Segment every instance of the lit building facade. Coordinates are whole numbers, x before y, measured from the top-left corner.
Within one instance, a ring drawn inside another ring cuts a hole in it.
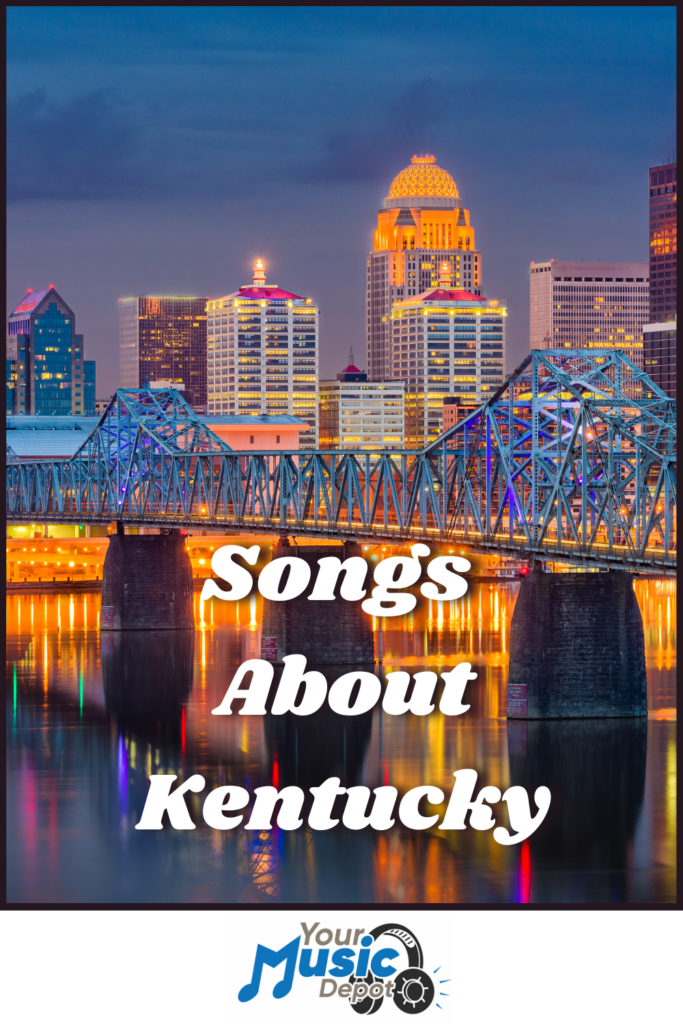
[[[29,292],[8,318],[7,346],[7,413],[30,415],[95,415],[95,361],[84,359],[83,335],[75,334],[75,315],[52,286],[42,291]]]
[[[331,449],[399,450],[405,448],[405,383],[401,380],[378,382],[368,382],[368,376],[353,364],[352,352],[349,365],[337,375],[337,380],[321,381],[319,388],[320,420],[320,448]]]
[[[503,384],[505,366],[507,309],[496,301],[463,290],[440,287],[425,292],[421,295],[394,303],[390,315],[392,350],[392,378],[404,380],[406,385],[405,411],[406,447],[419,449],[438,437],[443,428],[443,402],[447,396],[458,397],[463,405],[476,405],[484,401]]]
[[[643,368],[643,325],[648,321],[649,303],[649,268],[646,262],[618,262],[552,261],[530,264],[530,340],[532,349],[577,348],[619,349],[639,367]]]
[[[676,264],[677,244],[677,164],[673,163],[649,168],[649,198],[650,306],[649,323],[660,323],[673,321],[676,315],[677,268]]]
[[[275,285],[266,285],[265,266],[259,259],[255,264],[253,283],[223,297],[209,300],[206,307],[208,358],[208,413],[290,415],[306,420],[307,428],[300,435],[300,448],[316,448],[318,443],[318,405],[317,401],[319,330],[319,311],[313,300],[284,290]]]
[[[120,386],[126,388],[143,388],[156,381],[169,381],[182,384],[194,408],[200,412],[206,411],[207,393],[206,383],[207,355],[206,316],[206,299],[192,296],[137,296],[119,299]]]
[[[673,163],[649,168],[649,177],[650,322],[643,328],[645,372],[671,397],[676,398],[677,282],[677,164]]]
[[[374,250],[367,257],[367,285],[366,318],[368,374],[372,381],[391,378],[392,352],[390,313],[395,302],[416,296],[439,283],[446,265],[448,273],[448,286],[465,289],[477,295],[481,294],[481,255],[475,247],[475,237],[468,210],[464,208],[455,182],[449,173],[437,166],[435,156],[413,156],[410,165],[395,178],[378,216],[378,224],[374,236]]]

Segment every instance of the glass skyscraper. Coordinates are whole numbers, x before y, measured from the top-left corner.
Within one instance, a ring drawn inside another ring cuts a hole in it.
[[[192,296],[137,296],[119,299],[120,375],[121,388],[143,388],[154,382],[165,381],[176,384],[181,383],[193,406],[198,412],[205,412],[207,401],[207,358],[206,299]]]
[[[8,322],[7,345],[7,381],[8,413],[38,415],[95,415],[95,362],[84,360],[83,336],[75,333],[75,315],[54,288],[50,288],[36,292],[30,291],[10,315]]]

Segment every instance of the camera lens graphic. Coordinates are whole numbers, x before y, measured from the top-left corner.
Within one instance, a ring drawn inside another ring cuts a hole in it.
[[[435,994],[435,990],[433,982],[429,975],[423,970],[419,968],[408,968],[400,973],[396,979],[396,986],[394,994],[394,1002],[398,1009],[409,1014],[418,1014],[427,1009],[432,1002]]]

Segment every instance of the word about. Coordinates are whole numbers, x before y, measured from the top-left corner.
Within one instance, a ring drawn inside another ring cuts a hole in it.
[[[324,675],[317,671],[305,672],[307,660],[304,655],[294,654],[283,657],[284,666],[269,713],[278,716],[289,712],[302,717],[318,711],[326,700],[333,711],[342,716],[355,716],[367,713],[379,702],[382,688],[379,678],[371,672],[353,671],[342,675],[329,686]],[[211,711],[213,715],[231,715],[233,701],[244,699],[239,715],[265,715],[274,675],[274,664],[258,659],[250,659],[239,666],[220,705]],[[414,715],[425,716],[435,709],[434,696],[437,685],[437,673],[429,671],[414,673],[410,697],[411,675],[403,670],[387,674],[382,709],[390,715],[402,715],[409,711]],[[461,703],[467,682],[477,678],[469,663],[462,663],[450,671],[440,673],[445,684],[439,704],[441,713],[452,716],[466,712],[471,705]],[[243,685],[249,673],[251,678],[247,685]]]

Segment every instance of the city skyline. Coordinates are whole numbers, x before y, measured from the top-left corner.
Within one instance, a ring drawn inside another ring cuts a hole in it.
[[[98,367],[98,392],[110,393],[118,382],[118,297],[137,293],[222,295],[247,282],[252,259],[264,257],[272,277],[316,297],[321,313],[320,378],[335,375],[337,351],[352,342],[360,358],[365,331],[364,274],[374,220],[393,177],[420,151],[434,152],[457,183],[477,228],[477,246],[484,254],[482,293],[499,297],[509,307],[508,370],[529,348],[528,269],[531,260],[647,260],[647,211],[642,199],[648,168],[664,160],[674,144],[672,54],[674,14],[666,9],[480,9],[463,16],[426,8],[414,33],[406,37],[405,13],[372,8],[355,12],[293,10],[285,39],[281,11],[212,13],[212,32],[207,34],[202,9],[169,9],[162,25],[154,9],[44,9],[38,26],[32,21],[31,53],[11,44],[26,29],[24,9],[13,8],[9,20],[10,185],[8,313],[27,290],[51,281],[70,296]],[[476,55],[453,63],[448,52],[434,54],[433,33],[436,24],[457,26],[460,41],[477,40]],[[67,44],[77,56],[66,75],[53,40]],[[227,88],[232,99],[226,112],[222,103]],[[604,33],[612,41],[606,57]],[[180,137],[193,144],[177,148]]]

